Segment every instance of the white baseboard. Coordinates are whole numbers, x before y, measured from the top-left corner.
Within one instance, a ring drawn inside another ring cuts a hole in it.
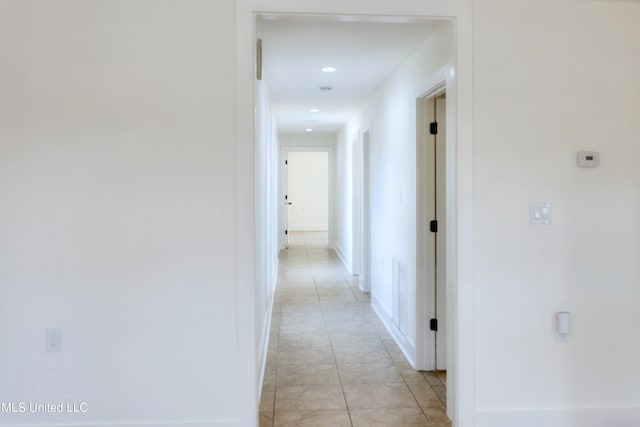
[[[635,427],[640,426],[640,407],[611,407],[534,410],[530,409],[503,411],[476,411],[476,427],[555,427]]]
[[[273,308],[275,297],[275,292],[278,276],[279,262],[276,262],[274,271],[274,275],[271,279],[270,286],[270,295],[265,316],[266,321],[264,322],[262,331],[261,331],[259,351],[258,353],[259,357],[258,361],[259,361],[258,371],[259,375],[258,390],[258,402],[260,401],[266,367],[269,347],[269,341],[271,328],[271,324],[273,312]]]
[[[413,341],[398,329],[393,321],[392,315],[387,311],[374,294],[371,294],[372,307],[379,318],[396,343],[402,351],[410,364],[415,368],[416,364],[416,347]]]

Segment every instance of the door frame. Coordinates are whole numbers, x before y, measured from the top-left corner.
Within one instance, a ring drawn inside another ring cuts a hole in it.
[[[447,94],[446,112],[445,161],[446,206],[445,222],[448,228],[445,239],[446,253],[446,321],[447,326],[446,351],[448,385],[453,384],[447,388],[447,402],[457,402],[461,374],[459,362],[461,355],[457,340],[459,336],[470,332],[461,330],[462,324],[457,318],[459,312],[458,301],[459,289],[458,278],[460,241],[458,240],[460,213],[458,209],[459,169],[457,131],[459,124],[456,119],[458,115],[457,86],[454,66],[445,66],[423,84],[416,97],[416,179],[417,197],[416,214],[417,228],[416,245],[417,267],[416,275],[417,285],[417,310],[423,320],[418,329],[416,351],[416,368],[422,370],[431,370],[435,368],[435,334],[429,329],[429,322],[435,311],[435,278],[427,265],[422,260],[435,254],[435,245],[429,245],[433,238],[428,226],[429,214],[427,210],[428,197],[426,179],[433,171],[426,167],[428,156],[427,144],[431,137],[428,131],[428,118],[434,111],[433,99],[443,93]],[[459,408],[447,406],[447,411],[451,419]]]
[[[449,336],[448,361],[447,415],[452,419],[454,427],[476,425],[475,317],[473,216],[473,2],[413,2],[409,0],[394,2],[365,4],[338,0],[328,0],[321,4],[309,2],[292,2],[284,0],[236,0],[236,136],[236,175],[234,185],[236,197],[237,227],[237,281],[236,310],[238,314],[239,382],[238,395],[240,424],[252,427],[257,425],[257,410],[260,392],[257,388],[255,298],[256,291],[254,281],[256,240],[253,226],[255,217],[255,136],[254,119],[255,97],[255,39],[256,17],[261,14],[298,14],[324,16],[333,15],[422,19],[449,19],[453,24],[453,49],[452,60],[455,66],[451,71],[451,88],[447,87],[448,100],[450,108],[455,104],[455,116],[448,120],[448,137],[452,142],[448,159],[448,182],[454,190],[450,196],[452,205],[457,209],[455,218],[449,218],[449,242],[455,243],[448,246],[448,275],[450,286],[448,296]],[[425,88],[416,98],[427,91],[432,85]]]
[[[328,248],[334,249],[334,222],[335,218],[334,211],[334,158],[333,147],[318,145],[311,146],[307,145],[281,145],[279,148],[279,181],[278,202],[279,210],[278,214],[279,222],[279,246],[281,251],[286,248],[287,237],[285,234],[286,227],[285,198],[288,188],[287,166],[285,163],[290,152],[328,152],[328,201],[327,205],[328,209]]]
[[[416,217],[416,245],[417,267],[416,271],[418,310],[419,317],[423,316],[424,320],[423,327],[418,330],[416,363],[418,369],[430,371],[436,369],[436,334],[428,327],[430,319],[436,318],[436,279],[434,262],[436,255],[435,234],[430,231],[429,221],[434,219],[433,213],[435,194],[435,188],[429,181],[435,174],[436,160],[430,147],[432,139],[428,129],[430,120],[435,114],[434,99],[446,92],[446,77],[442,76],[445,80],[439,81],[416,100],[416,121],[417,125],[416,142],[416,186],[417,190]]]
[[[353,255],[352,268],[352,274],[359,276],[358,282],[360,290],[367,293],[371,291],[370,281],[371,269],[371,250],[370,245],[371,237],[370,222],[371,218],[370,207],[370,188],[371,184],[370,165],[370,147],[371,125],[367,128],[359,130],[356,137],[352,138],[352,191],[353,201],[352,224],[352,251]]]

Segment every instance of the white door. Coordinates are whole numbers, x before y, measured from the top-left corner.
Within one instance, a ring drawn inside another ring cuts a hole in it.
[[[289,249],[289,207],[293,203],[289,200],[288,189],[288,184],[289,178],[288,173],[288,161],[287,156],[285,151],[284,165],[282,177],[283,181],[283,213],[284,235],[284,247]]]
[[[362,221],[362,204],[361,183],[362,179],[361,168],[361,143],[360,139],[355,139],[352,143],[352,207],[352,253],[353,255],[351,272],[355,276],[360,275],[361,269],[361,259]]]
[[[361,219],[360,223],[361,229],[361,243],[360,276],[359,281],[360,289],[364,292],[371,292],[371,245],[370,238],[371,234],[370,219],[370,131],[368,130],[362,133],[361,142],[361,155],[360,159],[361,181],[361,189],[360,193],[361,207]]]

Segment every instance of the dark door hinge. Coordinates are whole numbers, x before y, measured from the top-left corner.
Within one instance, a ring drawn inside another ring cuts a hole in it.
[[[285,165],[288,165],[288,160],[285,160]]]
[[[429,128],[431,136],[432,135],[437,135],[438,133],[438,123],[436,122],[431,122]]]
[[[438,231],[438,222],[437,220],[434,220],[430,221],[430,231],[434,233],[437,233]]]
[[[288,235],[288,230],[285,230],[285,235]]]
[[[437,319],[433,318],[435,319],[430,319],[430,330],[433,331],[438,331],[438,323]]]

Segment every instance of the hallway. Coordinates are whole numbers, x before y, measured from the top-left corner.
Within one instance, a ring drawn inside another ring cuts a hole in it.
[[[359,290],[356,278],[348,273],[333,250],[325,249],[316,236],[297,236],[290,242],[300,246],[292,246],[281,254],[278,284],[275,297],[268,358],[260,407],[260,427],[312,426],[327,427],[371,426],[398,427],[414,426],[443,427],[451,425],[446,416],[445,403],[445,373],[415,372],[377,318],[370,304],[370,296]]]

